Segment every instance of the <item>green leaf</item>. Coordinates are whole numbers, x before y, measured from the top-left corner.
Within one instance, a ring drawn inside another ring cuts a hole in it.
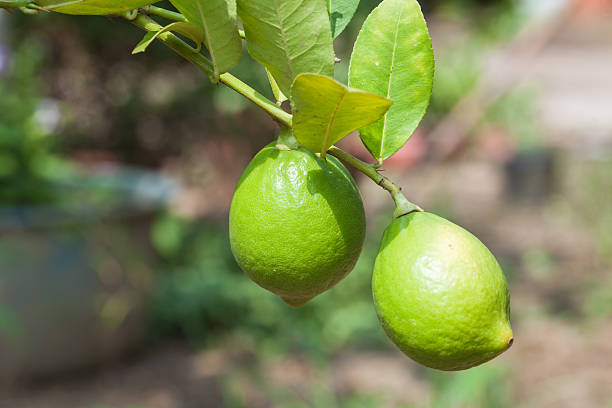
[[[34,4],[56,12],[67,14],[88,15],[104,15],[115,14],[146,6],[157,2],[161,0],[36,0]]]
[[[229,13],[232,18],[236,19],[237,17],[237,9],[236,0],[226,0]]]
[[[331,24],[332,36],[335,39],[341,34],[352,19],[359,5],[359,0],[326,0]]]
[[[220,74],[226,72],[235,67],[242,57],[242,42],[239,35],[237,26],[236,15],[231,12],[231,0],[171,0],[171,3],[192,23],[198,26],[204,34],[204,43],[209,51],[214,71],[214,78],[217,80]]]
[[[167,26],[156,32],[148,32],[144,37],[137,45],[131,53],[134,54],[144,52],[153,41],[160,35],[165,32],[174,31],[186,36],[193,40],[196,44],[196,48],[193,50],[196,54],[200,51],[202,43],[204,39],[203,34],[199,27],[195,26],[194,24],[182,22],[175,22]]]
[[[286,95],[290,94],[291,85],[296,76],[302,73],[309,72],[332,76],[334,72],[334,55],[330,24],[324,0],[237,0],[238,14],[245,29],[247,49],[253,58],[265,66],[276,80],[281,91]]]
[[[367,18],[356,41],[351,59],[349,74],[349,85],[391,99],[394,103],[383,119],[360,130],[361,139],[367,148],[379,162],[389,158],[406,143],[424,116],[431,96],[434,70],[434,58],[429,33],[419,5],[416,0],[384,0]]]
[[[0,336],[12,343],[11,345],[17,344],[23,340],[25,333],[22,322],[17,314],[13,312],[10,308],[0,303]]]
[[[315,153],[321,153],[323,157],[329,148],[335,143],[350,133],[364,126],[379,120],[387,111],[393,102],[374,94],[348,88],[334,79],[322,75],[306,73],[298,76],[292,87],[293,131],[295,137],[303,146]]]

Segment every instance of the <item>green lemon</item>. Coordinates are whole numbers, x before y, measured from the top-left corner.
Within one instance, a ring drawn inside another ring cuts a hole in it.
[[[306,304],[310,299],[332,287],[347,275],[353,268],[360,254],[365,234],[365,215],[360,194],[349,172],[336,158],[329,156],[324,160],[302,147],[289,149],[281,145],[270,144],[256,155],[246,169],[238,183],[230,209],[229,229],[232,252],[243,271],[259,285],[278,295],[291,306],[300,307]]]
[[[146,6],[157,2],[160,0],[39,0],[34,2],[40,6],[59,13],[79,15],[106,15],[119,13]]]
[[[423,212],[414,212],[395,219],[385,231],[375,265],[372,284],[375,306],[383,328],[391,339],[403,352],[414,360],[426,366],[443,370],[462,370],[484,363],[508,349],[514,340],[509,321],[509,293],[504,275],[494,256],[476,237],[462,228],[434,214]]]

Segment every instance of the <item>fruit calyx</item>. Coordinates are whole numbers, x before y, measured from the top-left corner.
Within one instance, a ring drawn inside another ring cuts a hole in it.
[[[282,126],[276,143],[275,148],[279,150],[284,150],[286,151],[298,149],[300,146],[297,140],[294,136],[291,128],[286,127]]]
[[[413,212],[423,212],[424,210],[417,205],[409,201],[400,190],[391,194],[395,203],[395,209],[393,214],[393,218],[396,219]]]

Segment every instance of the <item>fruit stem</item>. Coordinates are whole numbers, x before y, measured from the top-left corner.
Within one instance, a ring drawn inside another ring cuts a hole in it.
[[[280,124],[287,127],[292,127],[292,115],[286,112],[273,102],[236,77],[227,72],[220,75],[220,82],[221,82],[231,88],[238,93],[244,96],[268,113],[272,118]]]
[[[396,193],[392,193],[392,197],[395,203],[395,209],[393,213],[393,218],[398,218],[405,215],[409,214],[413,212],[423,212],[424,210],[417,205],[409,201],[401,191]]]
[[[273,119],[282,125],[289,127],[292,125],[292,115],[284,111],[273,102],[257,91],[234,76],[229,73],[224,73],[219,76],[219,81],[245,97],[268,113]],[[158,36],[163,43],[204,72],[211,78],[214,78],[214,69],[211,61],[199,53],[194,53],[190,46],[175,35],[169,32],[165,32]],[[162,26],[146,15],[140,14],[132,20],[125,16],[131,23],[148,32],[156,32],[161,30]]]
[[[276,148],[280,150],[293,150],[298,148],[299,144],[297,140],[294,136],[291,128],[285,126],[281,126],[280,132],[277,141]]]
[[[382,175],[378,172],[379,164],[374,165],[364,162],[341,149],[333,145],[327,153],[332,155],[366,175],[384,189],[390,193],[395,203],[396,208],[393,214],[394,218],[398,218],[409,213],[417,211],[423,211],[420,207],[409,201],[401,191],[401,188],[386,177]]]
[[[187,18],[180,13],[169,10],[163,8],[150,5],[151,6],[146,6],[141,9],[147,14],[161,17],[172,21],[179,22],[188,22]]]

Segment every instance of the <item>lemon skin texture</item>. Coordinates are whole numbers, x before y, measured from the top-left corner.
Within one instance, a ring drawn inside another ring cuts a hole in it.
[[[372,284],[375,305],[380,322],[390,339],[409,357],[426,366],[442,370],[462,370],[481,364],[495,357],[509,348],[514,340],[509,321],[509,294],[505,278],[499,264],[487,248],[472,234],[460,227],[434,214],[423,212],[414,212],[398,218],[385,230],[375,264]]]
[[[294,307],[304,306],[310,299],[332,287],[346,276],[353,268],[360,254],[365,236],[365,217],[362,199],[351,175],[337,159],[328,155],[325,161],[303,147],[290,150],[277,148],[273,143],[260,151],[247,167],[238,183],[231,205],[229,223],[229,232],[232,251],[242,270],[255,282],[264,288],[280,296],[285,302]]]
[[[41,7],[45,7],[55,12],[77,15],[102,15],[115,14],[146,6],[154,3],[160,0],[157,0],[73,0],[39,0],[35,3]]]

